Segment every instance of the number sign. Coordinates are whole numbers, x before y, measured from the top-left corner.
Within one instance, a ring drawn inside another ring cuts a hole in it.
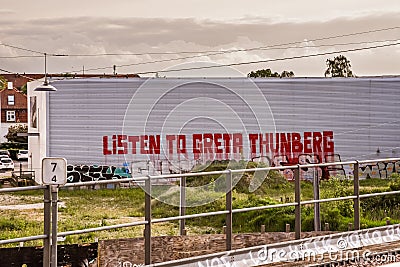
[[[65,185],[67,181],[67,164],[66,159],[62,158],[43,158],[42,161],[42,180],[43,184],[56,185]]]

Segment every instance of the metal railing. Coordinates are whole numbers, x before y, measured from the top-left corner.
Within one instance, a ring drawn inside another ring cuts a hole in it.
[[[259,211],[267,209],[287,207],[295,206],[295,239],[300,239],[301,235],[301,209],[302,205],[311,204],[316,204],[334,201],[353,200],[354,204],[354,230],[360,230],[360,199],[370,197],[385,195],[400,194],[400,191],[394,191],[360,195],[359,172],[360,164],[400,161],[400,158],[389,158],[387,159],[356,161],[338,162],[288,166],[230,170],[207,172],[148,176],[132,178],[73,183],[69,183],[61,187],[66,188],[98,185],[103,184],[113,184],[125,182],[144,182],[145,198],[145,213],[144,220],[136,222],[119,224],[61,232],[57,232],[57,214],[58,190],[60,187],[46,185],[31,186],[16,188],[6,188],[0,189],[0,193],[18,192],[32,190],[44,190],[44,235],[39,235],[15,238],[6,240],[0,240],[0,245],[37,240],[42,239],[44,244],[43,260],[44,266],[57,266],[57,237],[63,237],[67,236],[134,226],[144,225],[145,264],[149,266],[152,262],[151,251],[151,230],[152,224],[180,220],[181,235],[185,233],[185,219],[221,215],[226,215],[226,251],[232,250],[232,220],[233,214],[251,211]],[[151,198],[152,181],[159,179],[172,178],[176,178],[181,179],[181,198],[181,204],[185,202],[185,193],[182,194],[182,190],[184,191],[186,177],[193,177],[207,175],[216,175],[221,174],[226,176],[226,190],[225,198],[226,206],[225,210],[187,215],[185,213],[184,204],[180,208],[180,215],[171,217],[152,219]],[[238,173],[258,171],[281,170],[286,170],[291,168],[294,172],[295,195],[294,202],[289,203],[234,209],[232,203],[232,174]],[[344,197],[301,201],[300,172],[302,168],[307,168],[326,167],[338,165],[350,165],[354,165],[353,170],[353,176],[354,186],[353,195]]]

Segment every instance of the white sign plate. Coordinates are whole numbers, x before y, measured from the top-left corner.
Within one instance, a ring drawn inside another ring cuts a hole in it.
[[[43,184],[50,185],[65,185],[67,181],[67,162],[65,158],[43,158],[42,161],[42,180]]]

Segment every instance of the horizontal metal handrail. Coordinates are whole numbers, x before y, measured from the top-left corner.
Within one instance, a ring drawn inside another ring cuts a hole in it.
[[[112,184],[126,182],[133,182],[144,181],[150,178],[146,177],[138,177],[136,178],[130,178],[116,179],[104,180],[90,181],[84,182],[68,183],[60,187],[72,187],[87,186],[103,184]]]
[[[278,204],[268,205],[255,207],[251,207],[238,209],[234,209],[233,208],[232,213],[236,213],[252,211],[268,209],[275,208],[279,208],[293,206],[297,206],[298,204],[293,202],[292,203]]]
[[[0,193],[18,192],[24,191],[37,190],[44,189],[47,187],[43,185],[37,185],[35,186],[31,186],[7,188],[2,188],[0,189]]]
[[[219,211],[204,213],[193,214],[189,215],[179,216],[169,217],[157,219],[153,219],[152,222],[153,223],[157,223],[171,221],[175,220],[186,219],[202,217],[206,217],[210,216],[221,215],[229,213],[229,211],[225,210],[221,211]]]
[[[360,164],[375,163],[384,162],[399,161],[400,159],[400,158],[384,158],[386,159],[382,159],[368,160],[361,160],[357,162]]]
[[[386,191],[388,192],[373,193],[367,194],[363,194],[358,197],[363,198],[378,196],[391,195],[396,194],[400,194],[400,191]]]
[[[99,231],[111,230],[114,229],[131,227],[140,225],[144,225],[148,223],[148,221],[139,221],[137,222],[127,223],[111,225],[109,226],[104,226],[92,228],[88,228],[79,230],[74,230],[62,232],[58,232],[57,235],[57,236],[61,236],[61,237],[70,235],[81,234]]]
[[[400,158],[388,158],[384,159],[373,160],[351,161],[341,162],[319,163],[302,165],[300,164],[296,165],[292,165],[272,167],[255,168],[241,169],[235,169],[219,171],[205,172],[196,172],[176,174],[160,175],[152,175],[118,179],[104,180],[93,181],[73,183],[68,183],[62,187],[68,187],[87,186],[101,184],[108,184],[126,182],[133,182],[144,181],[148,179],[167,179],[172,178],[191,177],[207,175],[211,175],[226,174],[230,172],[235,173],[261,171],[280,170],[302,168],[325,167],[340,165],[348,165],[357,163],[362,164],[384,162],[400,161]],[[44,189],[45,187],[41,185],[36,186],[29,186],[22,188],[4,188],[0,189],[0,193],[5,192],[25,191],[29,190]]]
[[[201,172],[192,172],[177,174],[159,175],[150,175],[148,176],[152,179],[167,179],[172,178],[189,177],[193,177],[207,175],[228,174],[226,173],[230,172],[227,170],[224,170],[222,171]]]
[[[301,204],[311,204],[327,202],[335,201],[346,200],[356,199],[358,197],[356,196],[351,195],[351,196],[342,197],[332,198],[323,199],[315,200],[302,201]]]
[[[31,236],[16,238],[4,240],[0,240],[0,245],[8,244],[13,243],[24,242],[37,240],[49,238],[48,237],[47,235],[37,235],[35,236]]]

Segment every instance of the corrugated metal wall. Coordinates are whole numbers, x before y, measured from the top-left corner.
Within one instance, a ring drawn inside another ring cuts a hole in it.
[[[49,96],[49,156],[67,158],[69,164],[114,164],[119,166],[126,161],[145,160],[149,155],[103,155],[103,136],[109,136],[108,143],[112,147],[112,135],[124,134],[129,136],[147,134],[160,134],[165,147],[165,136],[169,134],[218,133],[244,133],[243,149],[250,147],[247,139],[248,133],[294,133],[333,131],[334,137],[335,153],[340,155],[341,160],[379,158],[400,156],[400,126],[399,122],[400,78],[388,78],[302,79],[254,79],[256,87],[247,79],[88,79],[57,81],[52,84],[59,90]],[[167,149],[163,147],[164,151],[155,157],[159,159],[166,157]],[[187,140],[187,147],[192,148],[191,140]],[[249,156],[247,151],[242,151],[245,156]]]

